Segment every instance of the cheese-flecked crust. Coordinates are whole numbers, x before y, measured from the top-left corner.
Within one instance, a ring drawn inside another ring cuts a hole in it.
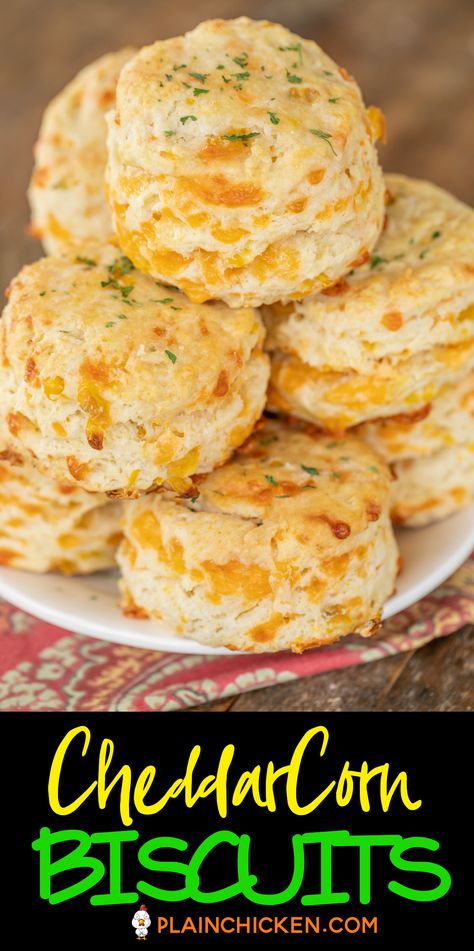
[[[455,385],[446,386],[434,400],[413,413],[371,421],[361,425],[356,431],[370,446],[389,463],[409,459],[429,456],[446,448],[471,444],[474,447],[474,370]]]
[[[107,242],[114,233],[111,217],[104,193],[104,177],[107,158],[105,113],[114,106],[116,85],[121,68],[135,52],[131,47],[117,52],[107,54],[83,69],[49,104],[44,114],[34,152],[35,164],[28,195],[32,212],[31,228],[33,233],[40,238],[47,253],[54,253],[75,242]]]
[[[150,494],[124,508],[124,541],[117,555],[124,579],[122,583],[125,610],[162,618],[170,629],[208,645],[257,652],[287,649],[298,651],[329,642],[354,631],[367,635],[375,632],[383,605],[393,591],[397,570],[397,550],[389,519],[388,506],[391,478],[386,466],[355,436],[332,440],[265,420],[228,464],[201,479],[199,499],[171,500]]]
[[[141,50],[122,71],[117,89],[116,110],[109,113],[107,192],[121,246],[139,268],[178,286],[194,300],[220,298],[235,307],[304,297],[331,284],[368,255],[381,230],[384,212],[384,184],[373,142],[383,134],[383,117],[376,107],[365,109],[357,83],[312,41],[300,38],[280,25],[243,18],[206,21],[184,36],[160,41]]]
[[[0,330],[3,337],[3,397],[11,436],[35,455],[37,464],[58,480],[80,485],[88,490],[130,495],[165,482],[178,493],[192,488],[190,476],[221,464],[250,433],[263,408],[269,372],[267,356],[262,353],[263,327],[258,313],[251,309],[232,310],[220,303],[193,305],[184,295],[141,274],[113,246],[89,247],[78,258],[74,253],[42,259],[24,268],[13,282]]]
[[[392,466],[396,479],[392,485],[391,514],[393,521],[397,524],[413,527],[423,526],[450,515],[474,501],[474,441],[466,445],[455,445],[428,456],[397,462]]]
[[[8,447],[2,436],[0,443],[0,564],[35,572],[59,571],[68,574],[86,574],[115,567],[115,553],[120,540],[120,519],[122,503],[110,502],[106,495],[89,493],[80,488],[55,482],[32,465],[25,457]]]
[[[323,292],[301,302],[265,309],[264,314],[268,329],[267,349],[294,355],[313,368],[324,371],[377,373],[381,361],[396,363],[438,346],[455,344],[474,338],[474,211],[435,185],[398,175],[390,174],[385,177],[391,199],[387,207],[386,225],[370,261],[357,269],[327,294]]]
[[[268,395],[269,409],[285,412],[307,420],[329,431],[339,432],[368,420],[421,410],[449,386],[464,378],[474,366],[474,337],[464,342],[436,347],[395,363],[380,359],[376,373],[321,371],[308,365],[295,356],[278,353],[272,354],[271,384]]]

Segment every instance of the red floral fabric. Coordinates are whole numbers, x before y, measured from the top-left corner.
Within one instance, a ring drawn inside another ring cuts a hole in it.
[[[344,638],[340,643],[299,655],[283,654],[218,656],[167,654],[97,640],[68,632],[34,618],[0,600],[0,711],[173,711],[263,687],[348,666],[365,663],[421,646],[434,638],[445,636],[474,621],[474,554],[446,583],[419,602],[385,622],[379,634],[370,640],[356,637]]]

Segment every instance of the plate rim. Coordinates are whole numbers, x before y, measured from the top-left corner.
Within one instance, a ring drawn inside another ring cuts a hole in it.
[[[12,572],[37,579],[44,576],[1,566],[0,571],[0,596],[15,607],[45,622],[67,631],[107,642],[167,653],[232,656],[249,655],[244,651],[232,651],[224,647],[211,647],[190,639],[178,637],[172,633],[164,634],[147,630],[135,633],[131,630],[111,630],[99,620],[71,614],[51,603],[38,602],[37,597],[21,590],[16,583],[7,581]],[[470,528],[456,549],[425,577],[418,580],[408,593],[395,594],[387,601],[381,619],[386,620],[406,609],[425,597],[439,586],[465,562],[474,549],[474,503],[453,515],[467,515]],[[263,656],[284,652],[261,652]],[[63,576],[49,574],[64,582]],[[414,531],[404,528],[402,533]],[[133,644],[135,635],[139,643]],[[445,524],[450,519],[443,519]],[[139,625],[145,622],[137,621]]]

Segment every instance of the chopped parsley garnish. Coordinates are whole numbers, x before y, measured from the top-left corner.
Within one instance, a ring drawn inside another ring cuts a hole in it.
[[[105,327],[110,328],[114,326],[114,321],[109,321],[105,323]]]
[[[286,74],[288,82],[294,84],[298,84],[302,83],[302,78],[294,74],[292,74],[287,70],[286,69]]]
[[[218,70],[222,70],[226,67],[222,64],[220,64],[215,68]]]
[[[45,291],[47,290],[42,290],[44,291],[39,292],[39,296],[41,297],[45,296],[47,292]]]
[[[193,115],[185,115],[187,116],[182,116],[179,121],[184,125],[188,120],[195,121],[197,121],[197,117]]]
[[[180,70],[184,68],[186,68],[187,64],[184,63],[179,65],[173,65],[173,71],[175,72]]]
[[[232,74],[235,79],[244,81],[250,77],[250,73],[248,72],[242,72],[238,73]]]
[[[166,349],[165,348],[165,353],[173,365],[174,364],[176,363],[177,357],[173,352]]]
[[[167,81],[171,81],[173,78],[172,74],[165,74],[165,79],[166,77]]]
[[[151,299],[151,302],[154,303],[164,304],[164,305],[173,303],[173,298],[167,297],[169,298],[159,299]]]
[[[318,469],[314,467],[303,465],[302,464],[302,469],[310,475],[312,476],[316,476],[320,474]]]
[[[194,88],[193,91],[193,95],[196,97],[203,94],[207,94],[209,91],[208,89],[200,88]]]
[[[300,42],[293,45],[285,47],[279,47],[279,51],[294,51],[298,52],[299,56],[299,64],[301,65],[303,60],[302,49],[301,43]]]
[[[112,264],[107,266],[107,270],[111,273],[115,273],[116,276],[122,276],[129,273],[130,271],[135,270],[135,268],[131,260],[127,256],[123,255],[121,257],[112,262]]]
[[[420,252],[419,257],[420,259],[424,259],[426,255],[427,254],[429,249],[427,248]]]
[[[121,313],[117,315],[119,320],[124,320],[128,319],[127,315],[122,313]]]
[[[275,125],[279,124],[280,120],[278,116],[274,113],[272,112],[268,112],[268,114],[270,118],[271,123]]]
[[[267,475],[264,476],[267,482],[274,486],[278,486],[278,482],[276,481],[272,475],[265,474]]]
[[[231,82],[231,79],[226,77],[227,76],[223,75],[222,78],[224,82],[224,83],[229,84],[227,83]]]
[[[252,133],[240,134],[223,135],[222,138],[227,140],[232,141],[240,140],[245,143],[250,139],[258,136],[262,133],[256,132],[250,132]]]
[[[435,239],[439,237],[440,237],[441,233],[439,230],[434,230],[431,236],[431,239]]]
[[[95,267],[96,265],[96,261],[92,259],[80,256],[76,256],[76,262],[81,263],[85,265],[89,268]]]
[[[247,68],[248,58],[248,54],[245,52],[243,52],[240,57],[235,57],[233,58],[233,62],[234,62],[243,69]]]
[[[198,500],[199,496],[193,496],[191,499],[191,503],[193,504]]]
[[[372,465],[368,467],[370,472],[378,473],[379,471],[378,467],[374,466],[376,465]]]
[[[319,129],[310,129],[311,133],[316,136],[327,142],[331,149],[334,155],[338,155],[337,154],[333,146],[331,141],[332,135]]]
[[[280,496],[275,496],[276,499],[282,499],[289,498],[289,496],[287,495],[278,495]]]
[[[324,75],[331,76],[333,75],[333,72],[326,70],[323,71]]]
[[[262,446],[267,446],[274,442],[278,441],[278,436],[274,435],[275,434],[271,434],[263,437],[259,440],[259,444]]]
[[[204,84],[209,74],[204,74],[196,72],[189,72],[189,74],[188,75]]]
[[[163,133],[166,137],[170,137],[176,135],[176,132],[172,130],[167,130]]]
[[[372,269],[376,268],[378,266],[383,263],[386,263],[386,259],[378,255],[373,255],[371,258],[369,266],[371,270]]]
[[[328,102],[333,103],[335,103],[339,101],[342,97],[332,97],[328,99]]]
[[[342,478],[341,477],[341,473],[336,471],[333,471],[332,473],[332,477],[338,479]]]
[[[191,85],[184,81],[182,81],[182,85],[186,88],[188,89],[192,88]]]

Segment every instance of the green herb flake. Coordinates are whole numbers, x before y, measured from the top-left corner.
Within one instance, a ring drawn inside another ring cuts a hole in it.
[[[261,133],[257,132],[250,132],[252,133],[240,134],[223,135],[222,138],[230,141],[234,141],[239,140],[245,143],[249,140],[255,137],[260,136]]]
[[[46,290],[42,290],[44,291],[39,292],[39,296],[42,297],[46,295],[47,291]]]
[[[92,259],[80,256],[77,256],[75,260],[76,260],[77,263],[81,263],[87,266],[89,269],[96,266],[96,261]]]
[[[233,78],[243,81],[247,80],[250,76],[250,72],[239,72],[241,73],[237,73],[233,74]]]
[[[436,239],[440,237],[441,235],[441,231],[437,230],[435,230],[431,235],[431,240]]]
[[[173,78],[172,74],[165,74],[165,77],[167,81],[171,81]]]
[[[302,464],[301,468],[310,475],[313,476],[318,476],[320,473],[318,469],[314,467],[303,465]]]
[[[222,70],[226,67],[222,64],[220,64],[215,68],[218,70]]]
[[[336,103],[343,97],[332,97],[328,99],[329,104],[330,103]]]
[[[208,89],[200,88],[194,88],[193,90],[193,94],[196,98],[197,97],[203,94],[207,94],[209,91]]]
[[[173,65],[173,71],[176,72],[184,68],[186,68],[187,64],[184,63],[179,65]]]
[[[325,444],[325,447],[329,449],[335,448],[338,444],[338,442],[336,441],[332,441]]]
[[[334,471],[331,473],[333,478],[338,479],[342,478],[341,477],[341,473],[336,471]]]
[[[105,327],[110,328],[114,326],[115,325],[114,321],[109,321],[105,323]]]
[[[314,135],[318,137],[327,142],[332,151],[334,155],[338,155],[335,150],[331,141],[332,135],[319,129],[310,129],[309,131]]]
[[[278,116],[274,113],[272,112],[268,112],[268,114],[270,118],[271,123],[275,125],[279,124],[280,120]]]
[[[278,495],[280,496],[275,496],[276,499],[284,499],[289,498],[289,495]]]
[[[324,75],[331,76],[333,75],[333,72],[326,70],[323,71]]]
[[[165,351],[164,351],[166,355],[173,365],[175,364],[177,360],[177,356],[171,351],[165,349]]]
[[[274,442],[278,441],[278,436],[274,435],[275,434],[271,434],[263,437],[259,440],[259,444],[262,446],[267,446],[273,443]]]
[[[368,467],[369,471],[376,473],[379,473],[379,469],[377,466],[373,465],[372,465]]]
[[[200,496],[193,496],[190,501],[191,501],[192,504],[195,504],[199,497]]]
[[[268,483],[274,486],[278,486],[278,482],[276,481],[272,475],[270,475],[266,474],[264,477]]]
[[[427,248],[420,252],[419,257],[420,259],[424,259],[426,255],[427,254],[429,249]]]
[[[172,130],[167,130],[163,133],[166,137],[170,137],[176,135],[176,132]]]
[[[284,47],[279,47],[279,51],[294,51],[298,52],[299,56],[299,64],[301,65],[303,61],[302,46],[300,42],[296,43],[296,44]]]
[[[197,121],[197,117],[193,115],[185,115],[187,116],[182,116],[179,121],[184,125],[188,120],[193,121]]]
[[[291,74],[287,69],[286,71],[287,81],[292,84],[301,84],[302,82],[302,78],[294,74]]]
[[[129,317],[125,314],[121,313],[117,315],[119,320],[127,320],[128,318]]]
[[[155,303],[161,304],[165,305],[173,303],[174,299],[170,297],[166,297],[168,298],[160,299],[150,299],[150,302]]]
[[[248,54],[245,52],[243,52],[240,57],[235,57],[233,58],[233,62],[234,62],[243,69],[247,68],[248,58]]]
[[[377,267],[381,264],[386,263],[386,259],[378,255],[373,255],[371,258],[369,266],[370,269],[373,269]]]
[[[209,74],[204,74],[196,72],[189,72],[189,74],[188,75],[204,84]]]
[[[184,87],[188,89],[190,89],[192,88],[191,85],[184,81],[182,81],[183,88]]]

